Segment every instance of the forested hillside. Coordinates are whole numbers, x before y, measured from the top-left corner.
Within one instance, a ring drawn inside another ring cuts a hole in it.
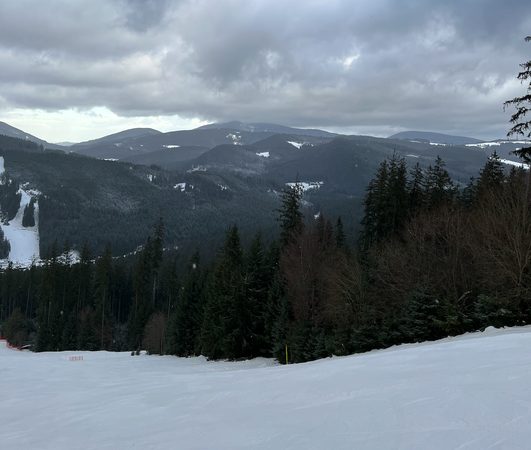
[[[80,263],[67,264],[55,248],[45,266],[22,270],[10,267],[0,274],[3,332],[16,345],[32,342],[36,350],[97,349],[146,349],[150,352],[187,356],[201,354],[213,359],[273,356],[282,362],[300,362],[335,354],[348,354],[400,343],[434,339],[487,327],[531,323],[530,262],[531,222],[529,172],[513,168],[509,172],[494,153],[479,174],[465,189],[455,184],[440,157],[424,171],[419,165],[407,167],[406,160],[396,155],[381,163],[367,190],[364,203],[363,227],[358,245],[348,246],[341,218],[321,215],[306,220],[302,212],[302,184],[284,188],[278,216],[281,233],[269,244],[258,233],[249,244],[242,243],[238,226],[229,227],[215,259],[197,253],[186,261],[181,254],[162,251],[172,226],[160,220],[140,252],[131,260],[113,259],[110,246],[95,262],[88,246],[82,250]]]

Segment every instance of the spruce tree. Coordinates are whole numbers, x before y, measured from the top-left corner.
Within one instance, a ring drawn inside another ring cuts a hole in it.
[[[448,205],[455,199],[457,190],[449,174],[445,168],[445,164],[441,157],[437,156],[434,166],[430,165],[426,173],[424,186],[425,198],[425,204],[428,209],[432,209],[444,205]]]
[[[279,211],[279,220],[281,229],[280,238],[281,247],[285,247],[292,243],[303,230],[303,215],[301,211],[301,203],[303,190],[301,185],[297,182],[292,186],[287,186],[282,193],[282,205]]]
[[[0,224],[0,259],[4,259],[8,258],[11,249],[9,241],[6,239],[3,231]]]
[[[518,73],[517,77],[522,83],[529,80],[529,84],[526,88],[526,93],[523,95],[504,102],[504,109],[510,106],[514,106],[516,110],[512,115],[510,121],[513,125],[509,132],[507,134],[508,137],[515,135],[530,138],[531,136],[531,120],[525,120],[527,115],[531,110],[531,60],[530,60],[519,65],[523,69]],[[525,146],[513,152],[527,164],[531,164],[531,146]],[[526,42],[531,42],[531,36],[527,36],[525,39]]]
[[[111,302],[112,298],[111,286],[112,276],[112,253],[109,245],[107,245],[102,256],[96,261],[94,275],[94,296],[95,314],[99,321],[98,332],[100,338],[99,343],[99,349],[105,349],[109,348],[112,338],[111,330],[112,330],[110,315]]]
[[[245,310],[247,306],[244,294],[243,265],[243,258],[238,229],[236,226],[232,226],[227,233],[224,246],[216,264],[208,290],[201,335],[201,349],[203,354],[211,359],[227,358],[234,359],[250,355],[250,345],[251,325],[247,319]]]
[[[22,222],[22,226],[25,227],[34,227],[35,225],[35,199],[31,198],[30,202],[25,206],[23,214]]]
[[[347,250],[346,238],[345,234],[342,220],[340,216],[337,219],[335,229],[335,242],[336,246],[338,249]]]
[[[489,157],[485,165],[481,171],[476,186],[476,195],[480,196],[488,192],[493,189],[497,190],[501,188],[505,179],[504,167],[495,150]]]
[[[269,351],[265,325],[266,314],[270,276],[267,266],[264,249],[262,242],[261,234],[259,232],[253,240],[246,256],[245,266],[245,286],[246,304],[245,311],[246,319],[249,323],[250,336],[250,354],[253,356],[266,356]]]
[[[187,271],[177,298],[174,311],[170,316],[168,327],[167,343],[168,353],[174,354],[180,356],[190,356],[200,353],[199,339],[203,318],[203,304],[205,279],[203,271],[200,265],[199,253],[195,253],[187,266]]]
[[[410,177],[407,188],[408,192],[409,202],[408,201],[409,216],[412,217],[422,209],[424,202],[424,194],[423,190],[424,180],[424,176],[423,171],[418,161],[410,172]]]

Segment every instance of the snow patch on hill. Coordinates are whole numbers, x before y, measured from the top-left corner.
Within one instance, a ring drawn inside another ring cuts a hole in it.
[[[313,144],[306,142],[289,141],[285,141],[289,144],[290,144],[298,149],[300,149],[304,146],[313,146]]]
[[[20,206],[15,217],[7,224],[1,224],[6,239],[9,241],[11,249],[6,262],[12,262],[15,266],[28,267],[34,262],[39,261],[39,243],[38,220],[39,204],[35,201],[35,226],[31,227],[22,227],[22,221],[25,207],[30,203],[32,196],[29,192],[23,189],[18,189],[21,196]]]
[[[241,136],[239,132],[235,132],[237,133],[230,133],[226,135],[226,138],[231,139],[233,144],[236,145],[242,145],[241,140]]]
[[[309,182],[289,182],[285,184],[290,187],[300,186],[303,192],[305,192],[312,189],[320,189],[321,187],[324,183],[323,181],[313,181]]]
[[[500,162],[504,163],[502,164],[511,165],[517,167],[523,168],[523,169],[527,170],[529,169],[529,165],[524,163],[505,159],[500,159]]]
[[[169,145],[162,145],[162,147],[169,149],[179,148],[180,146],[181,145],[171,144]]]
[[[270,156],[270,152],[268,151],[264,152],[260,152],[255,154],[260,157],[269,158]]]

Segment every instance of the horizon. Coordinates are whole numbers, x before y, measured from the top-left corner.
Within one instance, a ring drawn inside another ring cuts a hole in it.
[[[502,4],[494,0],[476,1],[393,2],[377,1],[289,2],[292,13],[286,15],[286,2],[258,0],[251,3],[234,0],[212,3],[205,1],[95,1],[80,7],[65,0],[54,0],[53,6],[32,0],[0,3],[0,62],[4,70],[0,77],[0,120],[50,142],[83,142],[130,128],[145,127],[166,131],[192,129],[211,122],[225,122],[235,118],[247,122],[279,123],[294,127],[323,129],[344,134],[355,134],[385,137],[401,131],[421,130],[486,139],[502,139],[509,129],[510,111],[503,111],[503,102],[523,93],[524,88],[516,76],[531,50],[523,38],[530,33],[531,10],[523,0],[511,0]]]
[[[531,142],[531,138],[508,137],[507,135],[486,139],[480,136],[463,136],[437,130],[422,130],[406,129],[398,131],[388,135],[361,133],[355,133],[343,132],[332,127],[318,127],[292,126],[284,124],[268,122],[246,122],[238,120],[229,120],[225,122],[204,122],[199,125],[182,128],[174,128],[163,129],[152,126],[138,126],[118,129],[107,134],[98,134],[83,140],[75,141],[62,140],[54,141],[49,140],[42,136],[30,130],[17,127],[10,123],[0,120],[8,125],[12,126],[25,133],[46,141],[51,144],[58,145],[68,146],[99,139],[122,132],[134,129],[143,129],[141,128],[152,129],[162,133],[166,133],[180,131],[194,130],[207,125],[221,124],[235,122],[245,124],[256,123],[285,126],[293,128],[304,129],[316,129],[340,135],[349,136],[368,136],[378,138],[389,138],[393,135],[403,132],[424,133],[429,133],[477,139],[485,142],[490,141],[502,140],[511,141],[527,141]]]

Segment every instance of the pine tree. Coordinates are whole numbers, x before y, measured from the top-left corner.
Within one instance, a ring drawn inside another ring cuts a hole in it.
[[[225,242],[212,277],[207,296],[201,335],[201,349],[203,354],[211,359],[227,358],[233,359],[250,355],[250,324],[247,320],[245,309],[247,307],[244,294],[243,265],[243,258],[238,229],[236,226],[232,226],[227,233]]]
[[[455,198],[457,190],[450,176],[445,168],[445,163],[438,155],[433,166],[430,165],[426,173],[424,190],[425,194],[425,203],[427,208],[430,209],[438,207],[445,204],[450,204]]]
[[[11,249],[9,241],[6,239],[3,231],[1,225],[0,226],[0,259],[4,259],[8,258]]]
[[[375,177],[369,184],[364,202],[365,208],[362,224],[363,228],[361,239],[363,249],[367,249],[372,245],[400,232],[409,214],[409,202],[407,186],[407,171],[404,159],[394,154],[392,158],[381,163]]]
[[[476,195],[480,196],[488,192],[493,189],[497,190],[497,189],[501,188],[505,180],[504,166],[495,150],[489,157],[485,165],[481,171],[476,186]]]
[[[269,351],[265,325],[266,313],[269,287],[270,283],[270,274],[268,270],[261,235],[259,232],[253,240],[246,256],[245,281],[246,309],[245,310],[246,320],[250,325],[250,354],[253,356],[267,356]]]
[[[99,349],[108,349],[112,340],[112,328],[110,310],[112,298],[111,286],[112,274],[112,253],[109,245],[107,245],[103,254],[96,262],[94,274],[94,296],[95,314],[99,321],[98,332],[100,339]]]
[[[281,247],[285,247],[294,241],[298,235],[303,231],[303,215],[301,211],[302,187],[297,181],[294,186],[289,186],[284,189],[282,193],[282,205],[279,211],[279,220],[281,228],[280,241]]]
[[[530,60],[519,65],[522,69],[516,77],[522,82],[529,80],[529,84],[526,89],[526,93],[522,96],[514,98],[505,102],[504,107],[514,106],[516,110],[512,115],[510,121],[513,125],[508,133],[508,137],[515,135],[530,138],[531,136],[531,120],[524,120],[531,109],[531,60]],[[513,152],[527,164],[531,164],[531,146],[525,146]],[[531,36],[527,36],[525,39],[526,42],[531,42]]]
[[[410,172],[410,179],[408,183],[408,188],[409,206],[408,204],[409,212],[409,216],[412,217],[418,212],[422,209],[424,202],[424,194],[423,190],[424,180],[424,176],[423,171],[418,162]]]
[[[35,225],[35,199],[31,198],[30,202],[28,203],[24,209],[22,221],[22,226],[25,227],[34,227]]]
[[[205,276],[201,268],[199,254],[195,253],[192,257],[187,267],[187,271],[177,299],[175,308],[170,317],[168,328],[167,345],[168,353],[174,354],[180,356],[189,356],[199,354],[200,350],[199,340],[203,317]]]
[[[346,238],[345,234],[342,220],[340,216],[337,219],[335,229],[335,239],[336,247],[339,249],[343,250],[347,250]]]

